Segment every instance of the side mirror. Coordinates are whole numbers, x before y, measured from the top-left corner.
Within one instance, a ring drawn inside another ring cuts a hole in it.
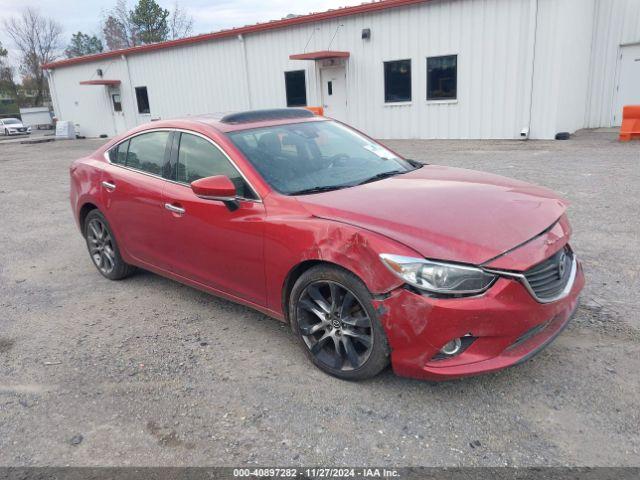
[[[190,184],[192,190],[196,196],[204,199],[222,201],[232,211],[238,209],[238,204],[236,200],[237,193],[235,186],[227,176],[220,175],[216,176],[202,178],[195,181]]]

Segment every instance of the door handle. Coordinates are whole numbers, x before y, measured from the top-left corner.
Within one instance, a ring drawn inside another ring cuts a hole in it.
[[[113,183],[106,181],[102,181],[101,183],[103,187],[109,191],[113,191],[116,189],[116,185]]]
[[[165,209],[166,209],[174,213],[181,215],[185,214],[186,210],[183,208],[169,203],[165,203],[164,205]]]

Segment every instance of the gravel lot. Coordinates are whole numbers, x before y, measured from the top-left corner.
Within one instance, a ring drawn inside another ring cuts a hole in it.
[[[570,141],[388,141],[389,145],[413,159],[495,172],[550,187],[570,199],[575,248],[585,263],[588,283],[575,321],[547,350],[523,365],[496,374],[438,384],[398,378],[388,371],[372,381],[354,384],[331,378],[309,365],[286,326],[245,308],[142,271],[122,282],[110,282],[96,273],[73,221],[68,202],[68,163],[98,147],[103,140],[84,140],[28,145],[0,143],[0,465],[361,465],[640,465],[640,303],[637,296],[640,289],[640,143],[618,144],[613,133],[582,132]]]

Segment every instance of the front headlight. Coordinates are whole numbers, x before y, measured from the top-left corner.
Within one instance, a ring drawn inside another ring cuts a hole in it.
[[[381,254],[380,257],[384,264],[395,274],[409,284],[419,289],[434,293],[455,295],[462,294],[478,294],[488,289],[497,277],[478,268],[474,267],[431,261],[419,258],[388,254]]]

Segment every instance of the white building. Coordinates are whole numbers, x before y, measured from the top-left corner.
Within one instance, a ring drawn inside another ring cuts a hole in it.
[[[559,132],[572,132],[580,128],[620,126],[622,104],[640,104],[640,0],[387,0],[259,24],[183,39],[55,62],[46,66],[57,118],[76,123],[81,136],[113,135],[150,120],[197,114],[300,105],[324,106],[326,115],[345,121],[378,138],[519,138],[527,130],[532,138],[553,138]]]

